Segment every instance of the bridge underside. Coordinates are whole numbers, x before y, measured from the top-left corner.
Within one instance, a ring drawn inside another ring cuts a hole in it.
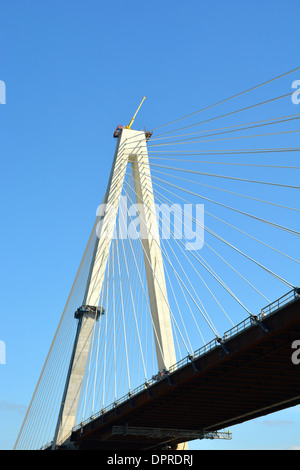
[[[209,433],[276,411],[299,404],[300,400],[300,366],[293,363],[291,358],[293,351],[291,347],[293,340],[300,340],[300,317],[299,313],[300,299],[296,300],[266,317],[263,321],[266,331],[258,325],[254,325],[226,341],[227,354],[221,345],[172,373],[169,377],[160,381],[113,409],[96,418],[72,433],[71,442],[79,449],[139,450],[158,449],[165,445],[170,445],[175,448],[178,443],[203,437],[209,437]]]

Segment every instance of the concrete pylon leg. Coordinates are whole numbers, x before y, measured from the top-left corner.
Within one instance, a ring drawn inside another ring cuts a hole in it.
[[[99,308],[94,308],[87,306],[82,306],[75,312],[75,316],[78,320],[77,331],[69,367],[68,376],[66,382],[64,394],[62,400],[60,414],[53,443],[53,449],[62,442],[69,436],[70,432],[75,424],[77,408],[81,390],[81,386],[88,356],[94,323],[99,317],[99,315],[103,313],[103,309]]]
[[[126,136],[121,135],[118,141],[108,185],[103,204],[108,209],[104,213],[99,215],[99,223],[101,220],[101,228],[97,233],[98,237],[95,242],[94,251],[89,274],[84,295],[83,304],[89,306],[98,306],[112,239],[116,221],[119,204],[128,158],[125,151],[125,146]],[[64,438],[69,436],[76,421],[76,414],[78,406],[83,378],[87,361],[95,318],[85,313],[79,320],[78,327],[69,370],[58,420],[52,447],[54,450],[56,443],[60,443]]]
[[[137,155],[130,155],[130,159],[133,171],[136,196],[139,212],[139,220],[140,224],[145,266],[150,304],[150,308],[153,324],[157,358],[159,370],[168,369],[176,363],[176,359],[170,314],[170,310],[165,279],[163,261],[160,244],[159,230],[156,215],[155,206],[147,150],[143,144]]]
[[[135,143],[130,145],[130,140],[128,140],[130,149],[129,161],[132,165],[136,198],[139,211],[139,221],[140,225],[148,289],[150,302],[150,307],[153,324],[157,358],[159,370],[167,369],[176,363],[176,357],[172,329],[166,284],[165,279],[163,261],[160,243],[159,229],[157,220],[150,168],[147,149],[146,141],[142,133],[134,131],[136,133],[135,138]],[[177,450],[188,450],[188,443],[186,442],[177,445]]]

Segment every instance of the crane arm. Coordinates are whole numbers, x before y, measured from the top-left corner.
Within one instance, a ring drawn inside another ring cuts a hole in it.
[[[140,108],[143,103],[144,99],[145,101],[145,96],[144,96],[140,104],[133,117],[131,120],[129,125],[124,128],[129,129],[130,129],[133,123],[138,112]]]

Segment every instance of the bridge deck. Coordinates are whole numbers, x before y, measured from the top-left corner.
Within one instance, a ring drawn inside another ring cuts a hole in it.
[[[136,395],[74,430],[70,440],[80,449],[148,449],[157,448],[165,442],[175,447],[177,443],[196,438],[197,433],[208,433],[295,405],[300,404],[300,366],[292,362],[292,342],[300,339],[300,317],[299,313],[300,297],[295,299],[265,317],[262,322],[267,331],[257,324],[253,324],[241,332],[226,340],[225,344],[227,352],[220,345],[174,371],[169,376],[145,389]],[[170,430],[179,430],[177,435]]]

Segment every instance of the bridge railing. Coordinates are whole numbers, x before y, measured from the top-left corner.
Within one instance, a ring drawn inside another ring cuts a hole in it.
[[[296,298],[300,297],[300,288],[293,288],[293,289],[265,307],[261,309],[260,314],[256,318],[261,321],[267,316],[290,302],[294,301]],[[209,352],[216,347],[220,346],[220,339],[215,338],[194,352],[193,357],[186,357],[170,367],[169,372],[171,373],[189,363],[190,359],[194,359],[199,357]],[[221,339],[223,343],[224,342],[229,339],[245,330],[253,325],[254,323],[253,319],[256,317],[249,316],[241,322],[230,329],[226,331]]]
[[[277,310],[285,305],[290,302],[299,297],[300,297],[300,288],[294,288],[286,294],[282,296],[278,299],[265,307],[262,310],[261,308],[260,319],[262,319],[267,315],[268,315],[274,311]]]

